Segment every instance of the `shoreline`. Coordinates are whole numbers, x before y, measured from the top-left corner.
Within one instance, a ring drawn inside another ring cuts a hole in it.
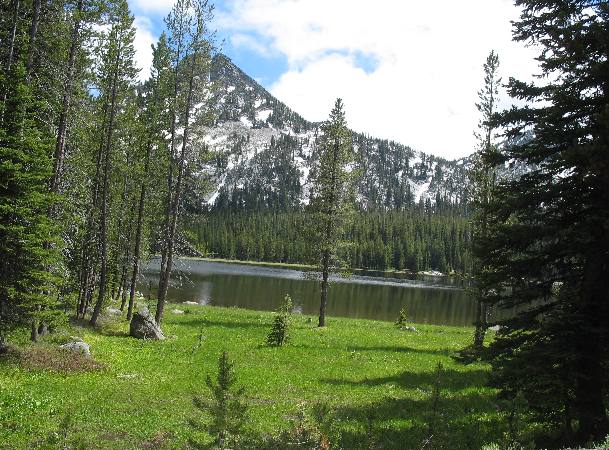
[[[243,260],[220,258],[202,257],[180,256],[179,258],[184,260],[212,262],[230,264],[235,264],[264,267],[271,267],[307,271],[312,271],[317,268],[313,265],[297,263],[287,263],[260,261]],[[445,278],[468,279],[468,275],[453,273],[446,274],[438,271],[430,270],[421,271],[416,273],[410,271],[390,269],[383,270],[375,269],[356,268],[350,270],[355,274],[364,273],[375,273],[380,274],[379,278],[387,275],[420,276],[438,278]]]

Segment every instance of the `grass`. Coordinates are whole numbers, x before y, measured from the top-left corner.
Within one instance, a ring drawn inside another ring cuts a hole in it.
[[[123,321],[108,324],[101,329],[75,327],[68,332],[80,335],[90,346],[97,365],[87,371],[62,370],[62,366],[24,364],[25,354],[56,346],[54,341],[20,349],[22,358],[13,356],[0,358],[0,448],[20,449],[39,448],[89,448],[94,449],[185,448],[193,432],[188,422],[197,416],[192,400],[195,395],[209,396],[204,380],[207,374],[216,375],[218,355],[226,349],[234,362],[239,385],[245,386],[249,411],[246,441],[253,446],[265,435],[275,435],[290,426],[290,420],[301,408],[311,414],[315,411],[327,411],[319,427],[334,448],[421,449],[430,434],[434,434],[434,448],[473,449],[500,438],[501,431],[494,392],[485,386],[487,368],[482,365],[461,366],[452,360],[451,355],[470,341],[473,329],[418,325],[418,333],[397,330],[393,324],[377,321],[329,318],[326,329],[317,329],[314,318],[295,315],[290,344],[284,347],[268,347],[265,342],[273,317],[270,313],[212,307],[180,306],[187,314],[173,315],[169,305],[163,327],[168,340],[159,342],[135,340],[127,335],[128,324]],[[441,394],[438,411],[432,411],[432,392],[438,361],[445,367],[439,379]],[[433,430],[428,429],[431,416],[436,424]]]

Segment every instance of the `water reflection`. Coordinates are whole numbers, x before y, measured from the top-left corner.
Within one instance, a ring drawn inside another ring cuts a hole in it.
[[[233,306],[257,310],[276,310],[286,293],[291,296],[296,310],[308,315],[316,315],[319,307],[319,286],[316,281],[304,278],[302,272],[292,270],[188,260],[179,260],[169,290],[169,298],[178,302],[192,301],[213,306]],[[474,319],[475,305],[463,290],[456,287],[449,282],[391,278],[378,278],[367,276],[355,275],[349,279],[334,278],[330,291],[329,303],[327,311],[330,316],[335,316],[393,321],[404,307],[414,322],[445,325],[471,325]],[[144,279],[138,288],[147,295],[152,288],[152,295],[156,294],[159,266],[159,260],[151,262],[144,272]]]

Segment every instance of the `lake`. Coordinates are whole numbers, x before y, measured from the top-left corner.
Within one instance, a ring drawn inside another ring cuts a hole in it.
[[[291,296],[297,313],[317,316],[319,307],[319,285],[315,280],[307,279],[302,271],[289,269],[183,259],[175,262],[168,298],[173,302],[193,301],[203,305],[245,308],[255,310],[276,310],[287,293]],[[391,321],[395,320],[401,308],[406,308],[409,317],[416,323],[461,326],[471,326],[475,317],[475,304],[455,280],[426,277],[415,279],[393,277],[386,275],[382,277],[358,274],[346,279],[334,277],[330,288],[327,315],[334,316]],[[143,279],[137,288],[145,295],[156,295],[161,260],[157,259],[150,262],[143,270]]]

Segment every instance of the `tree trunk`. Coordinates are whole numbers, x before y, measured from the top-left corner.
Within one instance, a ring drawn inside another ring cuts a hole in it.
[[[182,180],[185,166],[186,149],[188,142],[190,112],[194,86],[195,70],[197,55],[193,53],[190,71],[188,93],[185,108],[184,127],[177,178],[175,189],[175,194],[172,203],[171,221],[169,229],[169,234],[167,244],[167,248],[166,265],[162,283],[159,287],[157,306],[155,317],[156,322],[160,324],[162,319],[165,302],[172,269],[174,244],[179,212],[179,203],[181,195]]]
[[[29,32],[28,49],[28,57],[26,65],[26,74],[25,79],[28,84],[30,77],[33,66],[34,56],[34,52],[37,35],[41,6],[41,0],[33,0],[32,9],[32,19]]]
[[[319,315],[318,327],[325,327],[325,319],[327,303],[328,294],[329,262],[329,256],[326,252],[322,259],[322,272],[321,293],[321,297]]]
[[[604,402],[605,372],[603,367],[604,353],[602,349],[604,334],[604,329],[607,325],[607,305],[609,301],[609,266],[600,247],[600,251],[596,251],[586,263],[581,298],[581,318],[576,345],[578,360],[576,378],[575,405],[579,426],[577,435],[578,441],[582,444],[599,441],[609,434],[609,423]]]
[[[105,144],[104,138],[106,134],[106,128],[108,117],[108,112],[109,102],[105,100],[102,111],[102,122],[101,131],[102,137],[97,151],[96,162],[96,169],[92,191],[92,200],[87,219],[87,225],[82,252],[81,275],[82,297],[79,302],[79,310],[76,315],[84,319],[87,307],[89,306],[93,292],[93,280],[94,276],[93,271],[96,264],[97,255],[94,248],[94,231],[96,222],[95,215],[99,201],[100,182],[99,181],[102,167]],[[63,159],[63,149],[61,155]]]
[[[177,43],[176,59],[174,61],[174,82],[173,103],[171,113],[171,120],[169,162],[167,181],[168,194],[167,199],[167,207],[165,212],[164,235],[162,246],[161,269],[159,277],[159,284],[157,298],[160,292],[166,291],[165,287],[169,282],[167,274],[167,261],[168,243],[170,239],[170,228],[172,204],[173,176],[173,163],[175,156],[177,113],[177,100],[179,88],[179,67],[181,60],[182,42],[180,39]]]
[[[33,319],[31,325],[31,333],[30,338],[32,342],[38,342],[39,337],[38,330],[38,321],[35,319]]]
[[[65,154],[65,144],[67,129],[68,117],[71,105],[75,72],[75,65],[76,55],[78,48],[79,34],[82,21],[80,17],[83,10],[83,0],[79,0],[76,9],[74,26],[72,32],[67,68],[67,75],[64,87],[61,110],[58,125],[58,130],[55,148],[53,173],[51,181],[50,190],[53,193],[58,193]]]
[[[478,298],[476,301],[476,318],[474,341],[474,348],[478,350],[483,348],[486,331],[488,327],[487,318],[487,306],[483,301]]]
[[[121,50],[119,46],[116,54],[116,58],[113,76],[110,107],[110,117],[107,130],[105,145],[105,154],[104,177],[102,195],[102,202],[100,234],[101,255],[100,274],[98,296],[90,322],[91,325],[95,325],[100,314],[106,292],[108,256],[107,241],[107,223],[108,219],[107,215],[109,186],[109,175],[111,164],[111,148],[113,133],[114,121],[116,114],[116,99],[118,87],[119,66],[121,57]]]
[[[150,139],[147,145],[145,165],[144,176],[141,186],[138,212],[135,247],[133,258],[133,269],[131,282],[127,318],[128,322],[132,319],[134,304],[135,291],[139,270],[139,266],[141,250],[141,245],[143,230],[143,218],[145,209],[145,205],[147,186],[147,178],[149,170],[149,165],[152,146]]]
[[[131,249],[131,245],[133,222],[133,208],[131,208],[128,229],[125,246],[125,252],[122,267],[121,282],[120,286],[121,296],[121,303],[120,310],[123,311],[126,303],[127,297],[126,290],[127,292],[128,272],[128,268],[131,254],[130,249]]]

